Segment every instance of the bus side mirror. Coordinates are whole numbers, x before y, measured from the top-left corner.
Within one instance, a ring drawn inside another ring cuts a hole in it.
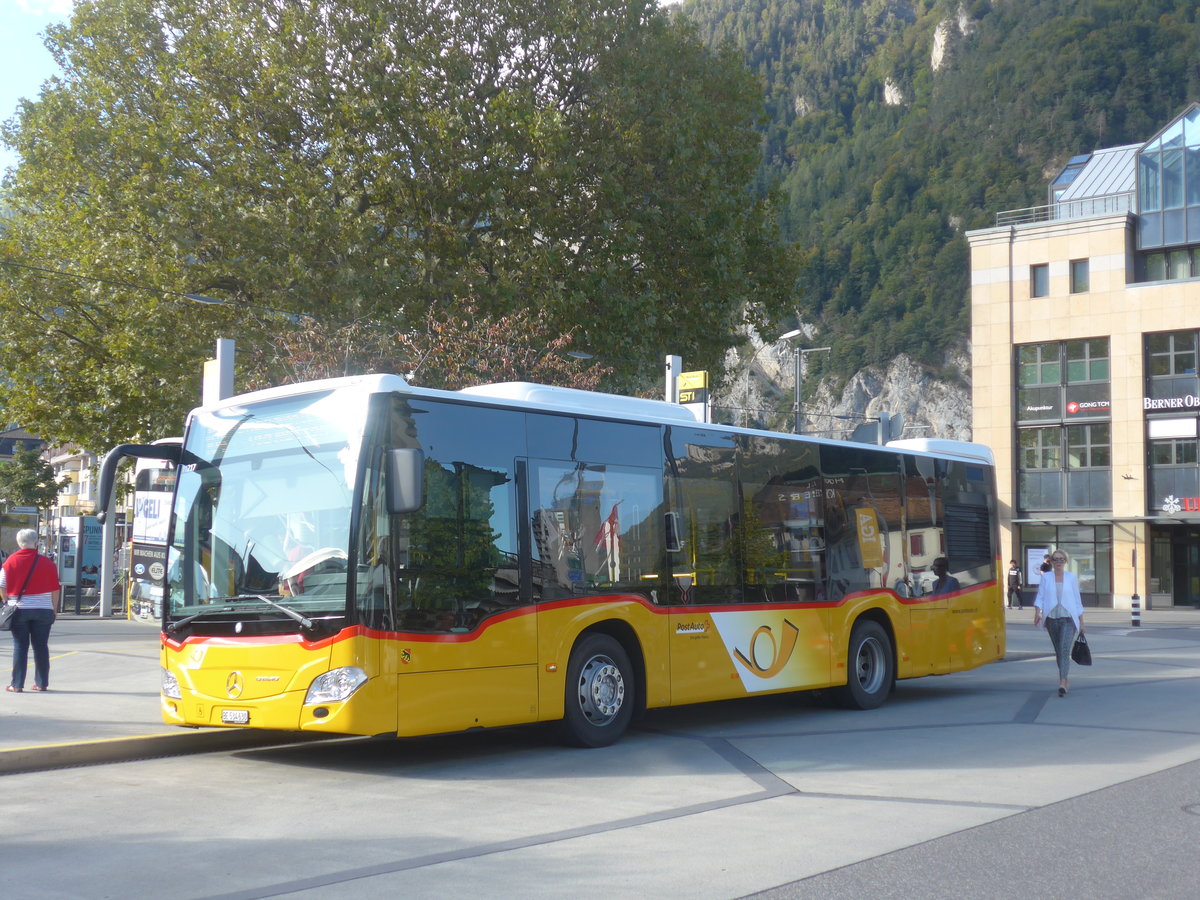
[[[410,513],[422,508],[423,503],[423,488],[424,456],[423,451],[416,449],[398,448],[388,451],[387,494],[388,510],[389,514]]]
[[[666,549],[670,552],[680,552],[683,548],[680,525],[680,518],[678,513],[674,512],[669,512],[665,514],[666,526]]]

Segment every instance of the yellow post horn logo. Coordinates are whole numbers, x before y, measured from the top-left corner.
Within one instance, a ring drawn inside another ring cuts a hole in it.
[[[798,628],[786,618],[783,622],[783,631],[781,643],[777,646],[771,627],[767,625],[760,626],[752,635],[749,646],[749,658],[739,650],[734,651],[735,656],[752,674],[765,679],[770,678],[780,673],[790,658],[798,638]],[[765,636],[770,640],[772,647],[771,662],[765,668],[757,662],[756,645],[760,637]]]

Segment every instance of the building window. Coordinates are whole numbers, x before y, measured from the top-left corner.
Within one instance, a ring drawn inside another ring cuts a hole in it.
[[[1196,373],[1196,336],[1194,331],[1162,333],[1149,335],[1147,339],[1149,362],[1148,371],[1151,377],[1163,377]]]
[[[1019,452],[1018,463],[1018,506],[1022,511],[1039,510],[1091,510],[1111,508],[1111,427],[1109,423],[1091,423],[1078,425],[1025,428],[1018,431]]]
[[[1137,155],[1138,245],[1140,249],[1167,248],[1188,244],[1195,235],[1195,217],[1200,206],[1200,109],[1194,103],[1185,113],[1173,121],[1139,150]]]
[[[1111,507],[1111,456],[1110,425],[1106,423],[1067,426],[1067,490],[1066,509],[1106,509]]]
[[[1166,254],[1161,252],[1147,255],[1145,259],[1145,266],[1146,268],[1145,279],[1150,282],[1167,280],[1167,269]]]
[[[1173,438],[1175,439],[1150,440],[1148,455],[1150,463],[1148,484],[1150,509],[1156,512],[1163,510],[1171,501],[1167,498],[1175,498],[1175,505],[1185,505],[1195,502],[1200,495],[1200,469],[1197,465],[1197,440],[1193,438]]]
[[[1061,468],[1061,428],[1057,427],[1021,429],[1020,433],[1020,451],[1021,469],[1026,470],[1055,469]]]
[[[1067,426],[1068,467],[1073,469],[1110,467],[1110,425],[1106,423],[1095,423],[1083,425]]]
[[[1171,280],[1179,280],[1200,277],[1200,247],[1191,247],[1168,251],[1161,251],[1145,254],[1142,259],[1143,273],[1143,280],[1149,282]],[[1200,170],[1200,162],[1196,165]]]
[[[1184,160],[1182,148],[1177,146],[1167,149],[1164,144],[1164,151],[1162,155],[1162,179],[1163,209],[1177,209],[1184,206]]]
[[[1095,526],[1063,525],[1059,526],[1023,525],[1014,535],[1015,545],[1021,548],[1020,560],[1024,560],[1026,581],[1035,587],[1037,583],[1037,567],[1041,561],[1043,554],[1060,548],[1067,553],[1069,560],[1067,568],[1078,576],[1080,589],[1083,595],[1111,593],[1112,531],[1111,526]]]
[[[922,557],[926,555],[925,540],[924,534],[910,532],[909,536],[910,546],[910,557]]]
[[[1063,508],[1063,478],[1061,446],[1062,430],[1061,425],[1043,428],[1026,428],[1018,431],[1018,476],[1017,480],[1018,506],[1021,510],[1057,510]]]
[[[1017,421],[1023,423],[1078,421],[1082,419],[1109,418],[1111,409],[1110,370],[1109,361],[1110,343],[1108,338],[1090,338],[1070,341],[1023,345],[1016,348],[1017,386]]]
[[[1072,260],[1070,263],[1070,289],[1071,293],[1080,293],[1089,291],[1089,261],[1086,259],[1082,260]]]
[[[1150,452],[1151,464],[1155,466],[1188,465],[1193,465],[1197,463],[1197,439],[1171,439],[1171,440],[1150,441]]]
[[[1030,297],[1035,298],[1046,297],[1049,293],[1049,281],[1048,264],[1039,264],[1030,266]]]
[[[1160,154],[1143,151],[1138,158],[1138,187],[1139,209],[1142,213],[1160,210],[1161,198]]]
[[[1147,438],[1148,488],[1147,506],[1153,511],[1166,510],[1181,504],[1195,503],[1200,494],[1200,467],[1197,463],[1197,423],[1194,406],[1200,383],[1197,377],[1198,348],[1197,331],[1190,330],[1145,335],[1145,349]]]
[[[1059,342],[1041,344],[1025,345],[1019,348],[1019,386],[1024,387],[1034,387],[1044,385],[1058,385],[1061,380],[1061,351]]]
[[[1068,384],[1073,384],[1098,381],[1107,381],[1109,377],[1109,343],[1107,339],[1090,339],[1066,342],[1067,374],[1066,380]]]
[[[1022,346],[1018,348],[1018,420],[1031,425],[1017,430],[1017,508],[1024,511],[1110,510],[1112,503],[1111,471],[1110,374],[1110,339],[1093,338]]]

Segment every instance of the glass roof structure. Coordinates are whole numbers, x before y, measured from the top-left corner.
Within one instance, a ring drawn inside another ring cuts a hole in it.
[[[1138,245],[1140,249],[1179,246],[1200,243],[1200,104],[1193,103],[1178,117],[1142,146],[1137,155]]]

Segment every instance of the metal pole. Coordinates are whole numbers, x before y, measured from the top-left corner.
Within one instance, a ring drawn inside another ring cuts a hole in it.
[[[1132,627],[1140,627],[1141,623],[1140,618],[1140,597],[1138,593],[1137,560],[1137,548],[1132,549],[1132,562],[1134,582],[1134,589],[1131,599],[1131,623]]]
[[[211,405],[232,396],[234,391],[234,365],[236,348],[234,339],[216,339],[215,358],[205,362],[202,383],[202,401],[204,405]]]
[[[664,387],[664,400],[669,403],[678,403],[678,388],[677,377],[682,367],[682,358],[677,355],[666,355],[664,365],[665,382]]]
[[[101,567],[99,590],[100,594],[99,616],[104,619],[112,615],[114,604],[113,589],[114,583],[115,527],[116,515],[106,517],[101,527],[102,532]],[[106,499],[111,503],[111,497]]]
[[[803,374],[802,369],[803,350],[797,346],[795,349],[795,369],[794,374],[795,396],[795,416],[794,433],[799,435],[803,433],[802,417],[802,403],[801,399]]]

